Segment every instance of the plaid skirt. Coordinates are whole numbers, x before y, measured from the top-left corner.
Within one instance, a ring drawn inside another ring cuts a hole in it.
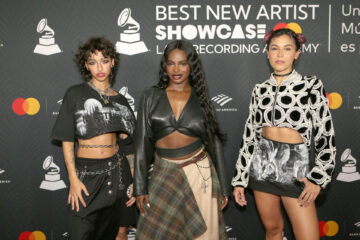
[[[200,236],[206,231],[207,227],[202,216],[193,193],[183,169],[176,167],[179,165],[172,161],[168,161],[156,156],[153,170],[149,184],[149,196],[150,208],[146,207],[147,212],[144,216],[140,216],[137,226],[136,239],[143,240],[163,240],[167,239],[186,240],[190,240]],[[211,163],[211,174],[212,184],[211,189],[212,193],[211,197],[217,199],[218,212],[219,234],[218,239],[227,239],[224,217],[220,208],[222,195],[220,186],[216,171]]]

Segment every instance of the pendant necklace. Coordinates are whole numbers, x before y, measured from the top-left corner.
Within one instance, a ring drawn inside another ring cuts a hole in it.
[[[206,193],[206,188],[210,185],[207,183],[207,179],[208,181],[211,177],[211,173],[210,172],[210,176],[206,178],[205,179],[200,169],[201,168],[210,168],[210,164],[209,166],[202,166],[197,163],[197,162],[195,163],[197,167],[201,177],[203,181],[201,185],[201,189],[202,188],[204,193]]]
[[[111,88],[109,87],[103,90],[98,88],[94,85],[92,81],[89,81],[89,85],[97,92],[98,92],[98,93],[100,97],[106,105],[109,104],[109,97],[111,96],[107,95],[107,94],[111,92]]]

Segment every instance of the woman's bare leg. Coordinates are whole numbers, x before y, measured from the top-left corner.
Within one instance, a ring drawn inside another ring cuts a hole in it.
[[[292,198],[283,196],[281,198],[285,209],[290,219],[296,240],[320,240],[319,233],[318,218],[314,202],[310,205],[306,207],[300,207],[299,203],[298,203],[296,198]]]
[[[127,235],[127,227],[119,227],[119,230],[115,240],[128,240]]]
[[[257,208],[266,231],[266,240],[282,240],[282,235],[284,224],[282,215],[281,210],[281,205],[280,196],[268,193],[258,191],[254,190],[254,194]]]

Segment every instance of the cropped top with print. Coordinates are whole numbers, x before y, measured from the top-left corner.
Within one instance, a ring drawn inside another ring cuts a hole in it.
[[[260,137],[262,133],[262,127],[281,127],[293,129],[298,131],[307,147],[310,149],[312,136],[314,140],[315,163],[314,166],[307,175],[308,180],[320,186],[324,189],[331,180],[332,173],[335,166],[335,157],[336,151],[333,124],[324,88],[321,80],[314,76],[302,76],[294,70],[278,87],[276,80],[273,75],[267,80],[260,84],[256,84],[252,92],[249,110],[249,115],[246,121],[243,137],[236,166],[236,173],[232,180],[232,185],[235,186],[247,187],[249,179],[249,171],[252,159],[255,154]]]
[[[141,99],[138,114],[135,137],[135,166],[134,173],[135,177],[134,192],[134,196],[144,195],[148,194],[148,168],[153,159],[155,150],[155,145],[156,141],[170,134],[175,131],[177,131],[185,135],[199,138],[205,146],[218,175],[223,195],[230,195],[231,191],[227,179],[225,171],[225,164],[223,154],[222,145],[219,139],[210,132],[210,130],[205,128],[203,115],[200,104],[196,96],[194,89],[192,89],[191,94],[183,109],[177,121],[174,115],[165,89],[154,87],[145,91]]]
[[[67,91],[64,96],[58,117],[52,131],[52,138],[57,140],[73,142],[77,139],[88,139],[103,134],[111,132],[125,132],[132,138],[135,126],[135,116],[125,97],[120,94],[113,96],[109,96],[109,103],[107,104],[100,98],[99,94],[86,83],[71,86]]]

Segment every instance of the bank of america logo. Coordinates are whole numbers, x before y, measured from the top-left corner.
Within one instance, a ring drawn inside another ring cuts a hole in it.
[[[232,100],[232,98],[224,94],[220,94],[216,96],[214,96],[211,100],[213,101],[221,106],[223,106]]]

